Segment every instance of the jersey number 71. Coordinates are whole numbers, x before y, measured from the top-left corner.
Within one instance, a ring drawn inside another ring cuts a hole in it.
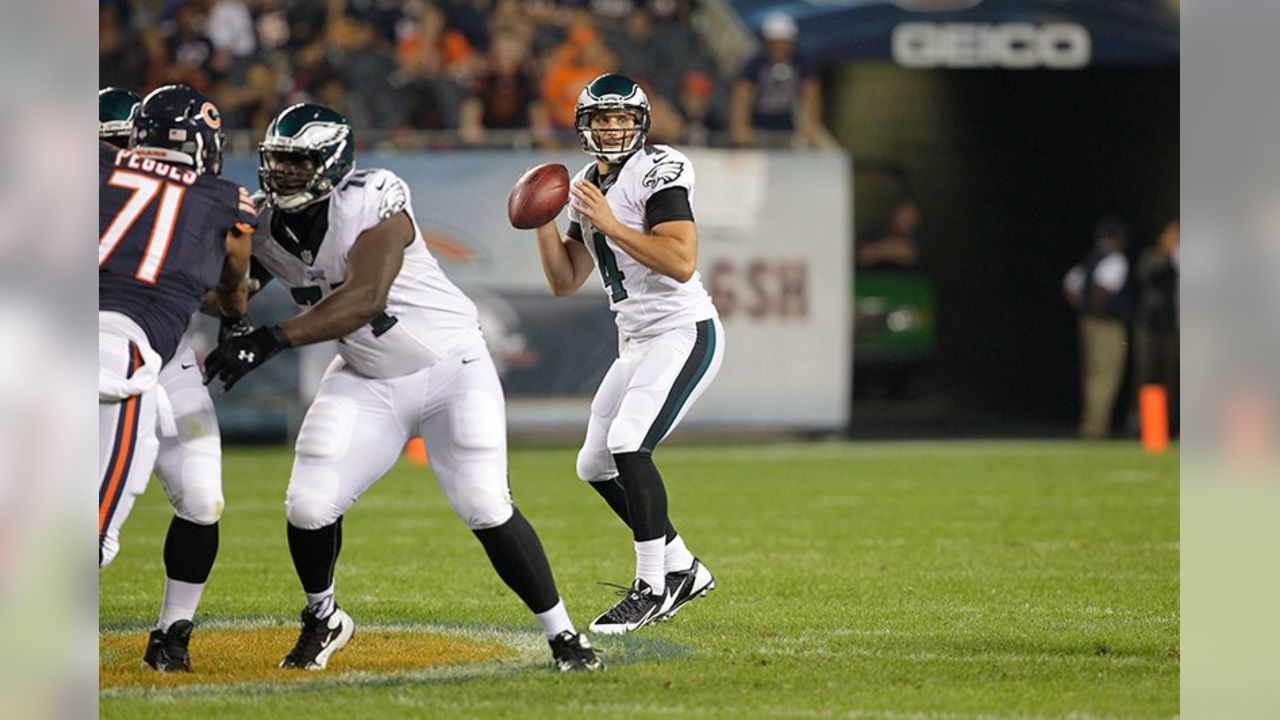
[[[134,276],[142,282],[154,284],[157,280],[171,241],[186,187],[166,182],[140,174],[116,169],[108,181],[111,186],[131,190],[131,195],[99,238],[99,268],[103,265],[143,212],[151,205],[157,194],[161,194],[160,203],[143,257]]]

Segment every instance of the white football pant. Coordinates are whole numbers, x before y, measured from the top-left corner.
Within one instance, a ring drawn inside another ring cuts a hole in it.
[[[724,351],[723,329],[717,317],[645,338],[624,338],[620,340],[619,355],[603,379],[593,399],[585,440],[577,459],[577,475],[585,481],[600,481],[618,476],[613,454],[653,450],[679,423],[716,376],[721,365]]]
[[[220,519],[223,507],[220,433],[215,409],[187,334],[183,338],[172,359],[164,365],[158,380],[167,395],[174,412],[177,434],[172,437],[159,436],[159,447],[155,470],[178,517],[199,525],[212,525]]]
[[[408,375],[386,379],[369,378],[352,371],[340,357],[334,359],[322,379],[314,401],[305,416],[296,444],[296,454],[286,498],[288,523],[300,529],[317,529],[332,524],[350,508],[357,498],[395,464],[409,438],[417,436],[424,438],[431,468],[451,507],[471,530],[502,526],[513,514],[507,479],[505,406],[501,384],[481,334],[477,331],[472,341],[460,351],[430,367]]]
[[[150,348],[139,346],[145,339],[141,332],[122,334],[100,322],[99,337],[99,566],[106,567],[119,550],[119,533],[137,497],[145,491],[157,455],[157,396],[160,391],[153,378],[143,384],[145,390],[127,395],[116,390],[135,380],[144,372],[145,354],[155,355]],[[133,323],[118,320],[124,316],[111,313],[119,323]],[[108,385],[115,386],[110,392],[103,392]]]

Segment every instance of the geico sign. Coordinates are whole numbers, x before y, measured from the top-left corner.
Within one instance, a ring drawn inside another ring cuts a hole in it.
[[[1073,23],[1006,23],[996,24],[911,22],[897,25],[893,30],[892,45],[894,60],[902,66],[923,68],[932,67],[974,68],[984,67],[1073,69],[1087,66],[1091,52],[1091,41],[1087,28]]]

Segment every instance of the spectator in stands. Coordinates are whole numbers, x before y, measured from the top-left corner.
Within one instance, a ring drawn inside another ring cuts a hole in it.
[[[920,258],[920,244],[918,233],[920,214],[918,206],[911,200],[899,202],[892,210],[881,231],[872,234],[872,240],[859,246],[856,253],[856,264],[859,269],[912,269],[918,266]]]
[[[142,49],[138,46],[136,37],[129,29],[127,20],[119,5],[113,4],[99,4],[99,82],[102,87],[117,87],[138,89],[144,77],[145,56]]]
[[[175,9],[174,20],[164,37],[166,65],[154,85],[173,83],[183,83],[203,92],[207,92],[212,82],[225,68],[215,68],[215,48],[212,42],[204,33],[206,23],[203,9],[198,2],[188,1],[180,4]]]
[[[722,114],[715,104],[715,85],[711,76],[701,72],[691,72],[682,77],[678,108],[684,119],[684,127],[680,143],[695,146],[706,146],[711,144],[713,134],[723,132],[727,126]]]
[[[339,97],[337,104],[332,103],[334,93],[328,89],[336,86],[341,88],[341,75],[330,59],[328,46],[322,39],[315,39],[299,48],[292,56],[293,68],[290,80],[290,90],[285,105],[314,99],[329,98],[321,102],[342,112],[344,104]]]
[[[250,57],[257,50],[257,39],[252,16],[244,0],[217,0],[211,4],[205,27],[205,32],[217,52],[237,61]]]
[[[1171,220],[1164,227],[1156,243],[1145,250],[1139,258],[1135,273],[1139,289],[1138,306],[1134,330],[1136,386],[1159,384],[1166,388],[1171,427],[1176,428],[1179,393],[1179,262],[1180,228],[1178,220]]]
[[[1083,404],[1079,433],[1083,439],[1105,439],[1110,435],[1112,412],[1122,382],[1128,341],[1127,324],[1130,315],[1128,286],[1129,266],[1125,253],[1129,231],[1126,224],[1109,215],[1099,221],[1095,229],[1095,246],[1090,255],[1071,269],[1063,279],[1064,292],[1068,302],[1079,316],[1082,395]]]
[[[447,27],[444,14],[436,5],[426,5],[411,31],[403,34],[398,47],[399,68],[392,81],[398,92],[402,109],[401,128],[426,129],[459,128],[459,109],[466,92],[465,87],[471,84],[477,59],[470,43],[462,33]]]
[[[537,31],[537,24],[527,5],[520,0],[499,0],[488,18],[487,29],[489,38],[505,35],[516,39],[523,46],[531,61],[535,54],[532,50],[534,38]]]
[[[470,74],[476,56],[472,44],[462,32],[447,26],[445,13],[437,6],[429,4],[421,9],[416,21],[399,35],[397,47],[397,54],[400,64],[413,63],[429,66],[435,71],[443,71],[460,79]]]
[[[220,83],[215,93],[216,101],[223,114],[224,125],[228,127],[252,129],[255,136],[261,136],[279,108],[281,101],[275,72],[265,60],[257,59],[250,61],[232,81]]]
[[[354,127],[393,127],[401,114],[401,110],[390,83],[395,67],[393,56],[389,44],[362,15],[350,12],[337,18],[330,30],[339,51],[334,61],[346,89],[345,115]]]
[[[484,49],[489,46],[488,21],[497,4],[492,0],[446,0],[443,8],[448,25],[461,33],[473,47]]]
[[[834,144],[821,121],[821,93],[814,69],[795,49],[798,28],[794,20],[786,13],[774,12],[765,17],[761,31],[765,49],[746,63],[735,84],[732,100],[731,133],[734,145],[745,147],[755,145],[757,141],[756,131],[791,134],[793,139],[810,145],[827,146]]]
[[[535,142],[542,144],[550,140],[550,126],[546,108],[539,96],[538,80],[530,59],[528,49],[520,37],[506,33],[492,35],[490,49],[485,62],[471,88],[470,95],[462,106],[460,136],[467,145],[484,143],[486,129],[507,130],[531,129]]]
[[[580,23],[572,28],[565,42],[547,59],[542,94],[552,125],[556,132],[565,137],[574,137],[575,108],[578,95],[589,82],[599,75],[614,70],[615,62],[614,56],[602,41],[598,32],[588,24]]]

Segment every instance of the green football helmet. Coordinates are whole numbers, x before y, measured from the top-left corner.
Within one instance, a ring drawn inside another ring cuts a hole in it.
[[[584,151],[607,163],[615,164],[624,161],[643,146],[650,128],[651,119],[650,105],[645,93],[636,82],[620,74],[606,73],[592,80],[579,95],[575,113],[575,128],[580,137]],[[594,114],[601,111],[628,112],[635,117],[635,129],[624,130],[621,146],[618,150],[607,149],[602,142],[601,131],[591,129],[591,119]]]
[[[133,119],[141,100],[138,95],[128,90],[112,87],[99,90],[99,140],[121,148],[128,148],[133,125]]]
[[[271,207],[286,212],[295,212],[327,198],[334,188],[355,166],[354,137],[351,125],[342,115],[327,107],[314,103],[300,103],[285,109],[270,124],[260,148],[259,174],[261,186]]]

